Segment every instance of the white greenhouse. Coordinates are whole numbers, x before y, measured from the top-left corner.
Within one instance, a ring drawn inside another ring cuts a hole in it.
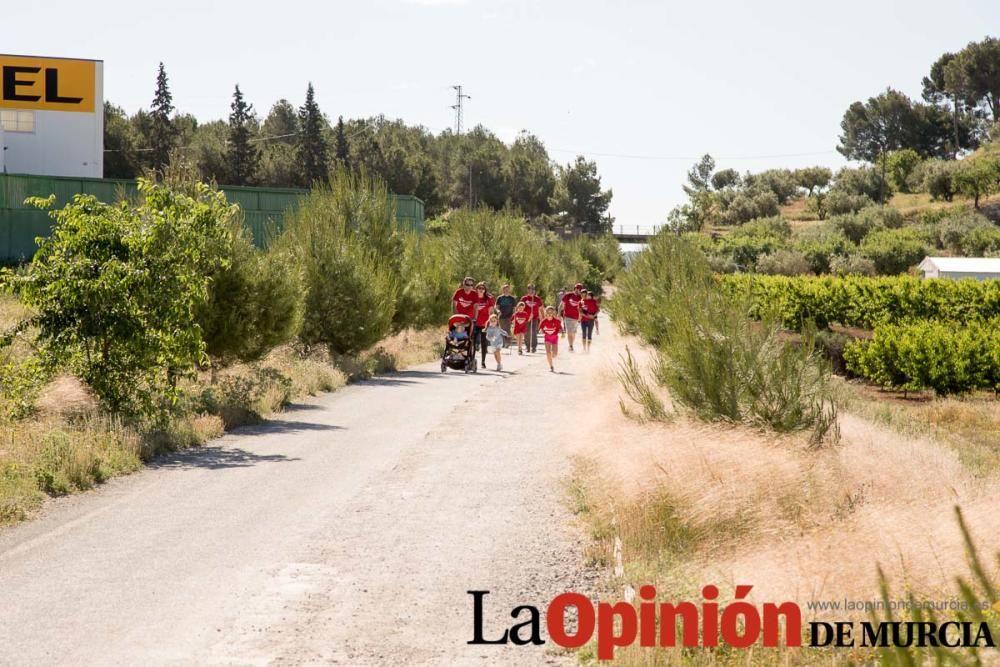
[[[995,279],[1000,279],[1000,258],[941,257],[926,257],[919,266],[924,278],[945,278],[955,280],[969,278],[978,280]]]

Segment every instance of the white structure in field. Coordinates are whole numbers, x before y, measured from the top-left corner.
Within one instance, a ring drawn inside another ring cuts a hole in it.
[[[924,278],[940,278],[955,279],[972,278],[977,280],[994,279],[1000,279],[1000,258],[939,257],[926,257],[918,267],[923,273]]]
[[[4,55],[0,55],[0,142],[2,146],[0,168],[3,172],[52,176],[103,177],[103,65],[102,61]]]

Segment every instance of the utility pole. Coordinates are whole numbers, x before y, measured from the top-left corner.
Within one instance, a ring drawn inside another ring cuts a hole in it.
[[[451,86],[456,92],[456,103],[450,107],[455,111],[455,131],[456,135],[461,135],[462,131],[463,111],[463,99],[471,99],[471,96],[463,94],[463,89],[462,85]]]

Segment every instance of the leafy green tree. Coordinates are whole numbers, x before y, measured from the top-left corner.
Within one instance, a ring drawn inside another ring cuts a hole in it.
[[[324,131],[328,124],[315,99],[315,93],[311,81],[308,85],[305,102],[299,111],[299,122],[301,129],[298,146],[298,156],[301,166],[301,185],[310,186],[316,183],[327,183],[329,168],[328,161],[328,147]]]
[[[162,61],[158,68],[156,90],[149,115],[150,123],[149,127],[150,133],[148,137],[152,167],[156,169],[163,169],[169,163],[172,151],[176,145],[178,132],[173,122],[172,117],[174,108],[167,75]]]
[[[269,144],[277,143],[294,146],[299,143],[298,135],[301,129],[298,114],[293,105],[287,99],[281,99],[271,107],[262,125],[262,133]]]
[[[799,193],[798,186],[793,173],[787,169],[771,169],[755,174],[747,174],[743,181],[745,188],[749,190],[764,191],[771,191],[777,199],[779,205],[784,205]]]
[[[509,200],[512,206],[530,218],[534,218],[551,212],[551,200],[555,192],[556,180],[548,154],[543,144],[537,137],[523,131],[517,138],[507,154],[507,160],[504,166],[504,175],[508,182]]]
[[[735,169],[728,168],[720,170],[712,175],[710,179],[711,187],[715,190],[721,190],[727,188],[732,188],[739,187],[742,183],[741,177]]]
[[[887,163],[887,169],[893,185],[900,192],[906,193],[910,192],[910,181],[911,177],[921,161],[920,155],[915,150],[908,148],[893,152],[889,157]]]
[[[299,175],[300,168],[297,148],[300,130],[298,115],[296,109],[284,98],[273,105],[263,123],[261,130],[262,147],[259,171],[261,183],[271,186],[282,187],[293,187],[300,184]]]
[[[829,168],[816,166],[814,167],[803,168],[795,170],[794,177],[796,184],[807,191],[807,196],[813,196],[814,192],[818,190],[823,190],[829,186],[832,180],[832,172]]]
[[[138,132],[120,107],[106,101],[104,105],[104,143],[105,151],[103,167],[103,174],[105,178],[131,179],[136,177],[141,171],[141,162],[138,151],[140,138]]]
[[[198,173],[192,176],[190,180],[200,180],[205,182],[224,183],[229,182],[229,168],[227,142],[230,132],[230,127],[225,121],[218,120],[198,125],[191,130],[185,142],[188,148],[184,152],[185,159],[190,159],[195,162]]]
[[[607,212],[613,195],[611,190],[602,190],[595,162],[586,160],[584,156],[578,156],[575,161],[560,170],[560,181],[558,209],[565,212],[574,225],[585,233],[597,235],[611,232],[614,220]]]
[[[1000,187],[1000,160],[990,155],[983,155],[968,158],[959,163],[954,172],[953,177],[954,189],[959,193],[973,198],[975,210],[979,208],[981,198],[997,192]]]
[[[37,312],[32,324],[38,327],[43,358],[51,365],[66,367],[86,382],[109,410],[142,418],[156,415],[160,397],[177,398],[176,379],[204,359],[204,342],[192,315],[207,296],[208,276],[220,260],[211,250],[236,209],[226,202],[224,195],[199,184],[190,195],[140,178],[140,203],[125,201],[112,205],[101,203],[94,196],[78,195],[65,208],[51,212],[56,224],[51,235],[44,240],[33,261],[15,285],[23,300]],[[32,201],[40,207],[51,206],[52,198]]]
[[[903,94],[889,88],[885,93],[868,99],[866,103],[854,102],[845,113],[841,124],[842,132],[837,150],[847,158],[866,161],[880,166],[880,188],[878,201],[884,203],[887,195],[886,180],[887,160],[890,152],[913,145],[917,123],[911,101]]]
[[[252,184],[259,166],[260,156],[258,149],[252,142],[257,123],[252,104],[247,103],[237,83],[234,91],[229,120],[229,137],[227,155],[229,180],[231,184],[240,186]]]
[[[923,187],[931,196],[932,200],[952,201],[955,193],[955,186],[953,178],[957,162],[934,159],[925,162],[921,169],[923,176]]]
[[[922,234],[910,228],[904,229],[877,229],[871,232],[865,237],[860,246],[861,254],[873,261],[877,271],[881,274],[892,275],[906,272],[910,267],[917,264],[927,256],[931,248],[929,240]]]

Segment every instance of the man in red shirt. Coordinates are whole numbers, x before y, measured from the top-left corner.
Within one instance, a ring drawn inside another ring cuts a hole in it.
[[[478,296],[476,291],[473,287],[475,283],[471,277],[464,278],[462,286],[453,294],[453,313],[465,315],[471,318],[475,316],[475,306],[478,301]]]
[[[482,359],[482,364],[485,368],[487,352],[487,344],[485,331],[491,314],[495,305],[495,298],[487,292],[487,287],[485,282],[479,282],[476,286],[476,301],[474,307],[474,343],[475,349],[481,349]]]
[[[569,345],[569,349],[572,353],[574,349],[573,345],[580,318],[580,307],[583,297],[582,293],[583,287],[582,283],[576,283],[573,291],[568,293],[563,296],[560,304],[560,311],[565,323],[565,329]]]
[[[584,352],[589,351],[591,345],[593,332],[597,324],[597,317],[599,310],[599,305],[592,291],[585,291],[580,304],[580,323]]]
[[[525,304],[531,316],[525,332],[525,347],[529,352],[534,353],[537,351],[537,345],[538,329],[541,318],[541,309],[543,305],[543,301],[536,293],[536,288],[532,283],[527,286],[527,293],[519,301]]]

